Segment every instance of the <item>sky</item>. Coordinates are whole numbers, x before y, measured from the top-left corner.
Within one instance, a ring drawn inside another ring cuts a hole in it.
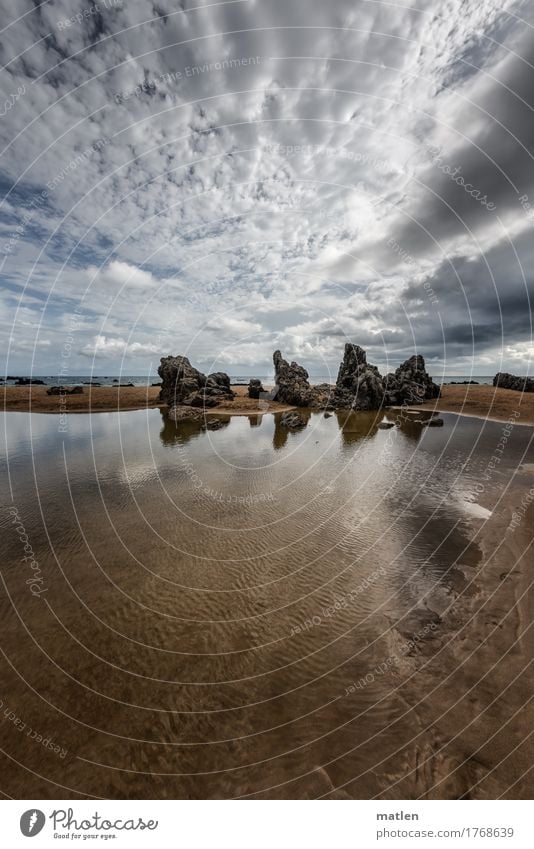
[[[531,297],[534,292],[534,4],[520,0],[418,0],[414,3],[371,0],[233,0],[153,0],[0,0],[0,323],[2,370],[7,374],[155,374],[161,356],[183,354],[204,371],[224,370],[232,374],[270,374],[274,349],[304,365],[312,375],[335,375],[347,340],[365,347],[369,360],[386,372],[414,353],[424,354],[431,374],[532,373]]]

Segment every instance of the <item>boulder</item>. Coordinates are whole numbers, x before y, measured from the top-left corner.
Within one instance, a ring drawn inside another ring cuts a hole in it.
[[[281,352],[277,350],[273,356],[273,360],[275,371],[275,388],[273,394],[273,400],[283,403],[304,407],[312,405],[314,401],[314,394],[308,379],[308,372],[301,366],[294,362],[289,363],[282,357]]]
[[[343,360],[340,365],[335,389],[334,402],[336,407],[349,408],[355,410],[374,410],[379,409],[383,406],[385,393],[383,380],[377,368],[367,363],[366,352],[359,346],[346,342]]]
[[[493,380],[493,386],[523,392],[534,392],[534,379],[532,378],[516,376],[509,373],[497,373]]]
[[[263,386],[261,380],[257,379],[251,379],[248,386],[248,397],[252,399],[260,399],[262,393],[265,391]]]
[[[414,355],[407,360],[393,373],[387,375],[384,379],[384,385],[386,392],[386,401],[387,405],[414,404],[419,404],[440,396],[440,388],[432,379],[426,370],[424,358],[420,355]]]
[[[378,425],[378,429],[384,430],[388,430],[394,427],[395,426],[394,422],[386,421],[381,421]]]
[[[280,425],[286,428],[291,429],[298,429],[302,428],[306,426],[306,422],[299,413],[289,411],[281,415],[280,421]]]
[[[187,357],[179,356],[175,357],[171,356],[162,358],[157,372],[162,379],[161,389],[159,399],[161,403],[167,404],[172,407],[182,405],[198,407],[212,407],[224,400],[231,400],[235,397],[230,386],[230,379],[228,375],[221,372],[213,373],[207,376],[193,367]]]
[[[38,379],[36,379],[19,377],[15,379],[15,385],[20,386],[43,385],[45,385],[45,381]]]

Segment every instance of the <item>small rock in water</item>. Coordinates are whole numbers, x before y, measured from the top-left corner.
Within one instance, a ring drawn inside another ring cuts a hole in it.
[[[332,417],[332,413],[328,412],[325,412],[324,414],[324,418],[328,418]]]
[[[294,412],[286,412],[281,416],[280,423],[283,426],[289,429],[296,429],[301,428],[306,426],[306,422],[298,413]]]
[[[394,422],[385,421],[381,421],[378,425],[378,429],[386,430],[390,429],[394,427]]]
[[[440,417],[432,419],[427,423],[429,427],[440,427],[444,425],[444,420]]]

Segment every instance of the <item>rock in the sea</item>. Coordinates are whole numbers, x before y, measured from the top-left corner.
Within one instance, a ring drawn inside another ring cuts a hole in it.
[[[257,379],[251,379],[248,386],[248,397],[252,399],[260,399],[262,393],[265,391],[263,386],[261,380]]]
[[[340,365],[335,389],[334,402],[337,407],[349,408],[355,410],[373,410],[380,409],[384,403],[384,386],[382,378],[377,368],[367,363],[366,352],[359,346],[346,342],[343,360]]]
[[[162,384],[159,399],[161,403],[165,403],[172,407],[181,405],[197,407],[210,407],[215,406],[221,401],[234,399],[234,394],[230,387],[230,379],[228,375],[221,372],[213,373],[207,376],[193,367],[187,357],[179,356],[175,357],[170,356],[162,359],[157,372],[162,379]]]
[[[18,386],[43,385],[46,383],[42,380],[36,379],[19,377],[15,379],[15,385]]]
[[[307,371],[295,362],[288,363],[282,356],[280,351],[274,351],[273,360],[275,371],[275,388],[273,394],[273,400],[284,403],[303,407],[310,406],[314,400],[314,394],[308,380],[309,376]]]
[[[534,379],[532,378],[516,376],[509,373],[497,373],[493,380],[493,386],[508,389],[524,392],[534,392]]]
[[[420,355],[414,355],[407,360],[393,373],[387,375],[384,379],[384,384],[386,391],[386,404],[391,405],[398,405],[407,403],[414,404],[419,404],[440,396],[440,388],[432,379],[426,370],[424,358]]]
[[[289,411],[281,415],[280,421],[280,425],[286,428],[291,429],[299,429],[306,426],[306,422],[299,413],[290,411]]]
[[[388,430],[394,427],[395,426],[394,422],[386,421],[381,421],[378,425],[378,429],[384,430]]]
[[[439,418],[433,418],[428,421],[427,426],[430,427],[440,427],[444,426],[444,421],[443,419],[438,417]]]

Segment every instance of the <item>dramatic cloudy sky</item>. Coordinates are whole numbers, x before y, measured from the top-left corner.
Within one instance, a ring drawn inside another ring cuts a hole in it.
[[[274,348],[306,365],[313,375],[337,368],[346,339],[362,344],[378,366],[395,365],[416,350],[428,357],[432,373],[528,372],[533,351],[530,304],[534,272],[534,3],[507,0],[416,0],[412,3],[371,0],[237,0],[213,3],[202,0],[1,0],[0,207],[1,348],[8,373],[55,374],[65,363],[72,374],[153,373],[162,354],[185,353],[206,371],[220,367],[233,373],[267,373]]]

